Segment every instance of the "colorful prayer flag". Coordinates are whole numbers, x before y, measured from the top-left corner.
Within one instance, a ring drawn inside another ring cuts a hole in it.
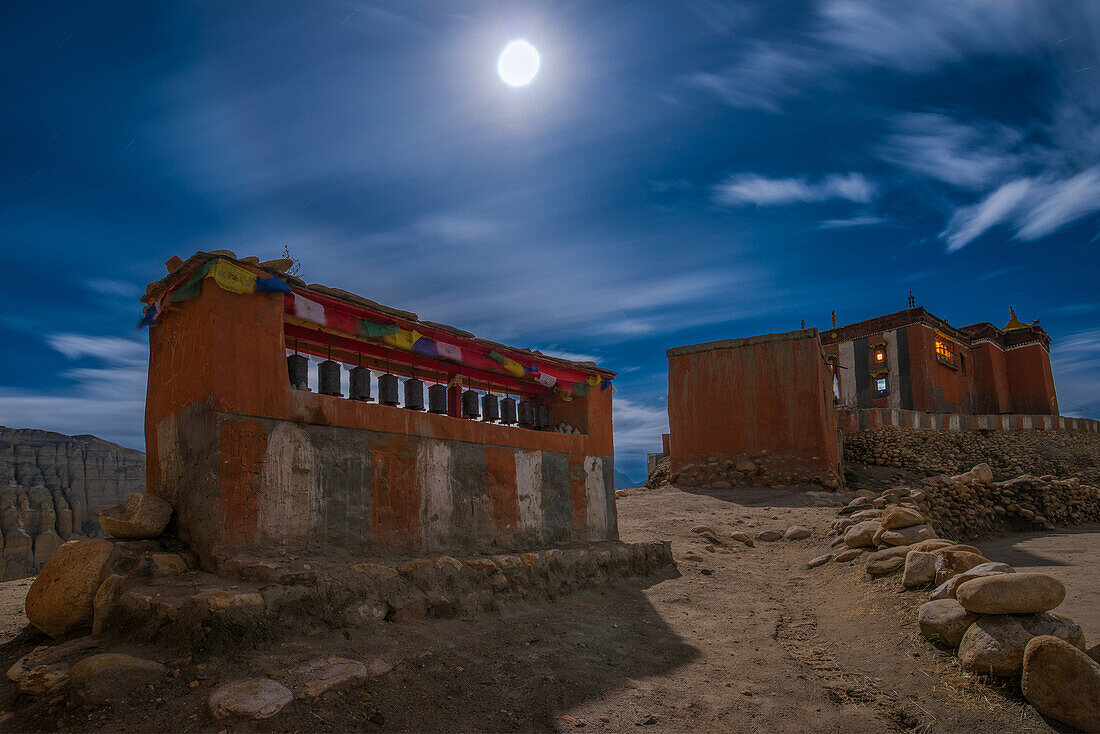
[[[292,292],[290,286],[277,276],[272,275],[268,277],[260,276],[256,276],[255,285],[255,290],[259,292],[283,292],[288,293]]]
[[[214,261],[209,274],[221,288],[227,291],[239,294],[249,294],[254,292],[256,277],[253,273],[225,260],[219,259]]]
[[[435,340],[425,337],[421,337],[413,343],[412,348],[413,353],[419,354],[433,358],[437,356],[437,345]]]
[[[436,349],[439,357],[456,362],[462,362],[462,350],[459,346],[441,342],[436,342]]]
[[[298,317],[311,322],[323,325],[325,324],[325,315],[324,308],[321,304],[304,297],[299,294],[294,294],[294,313]]]

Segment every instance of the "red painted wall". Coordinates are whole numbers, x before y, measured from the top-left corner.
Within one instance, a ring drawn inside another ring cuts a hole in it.
[[[816,329],[719,342],[669,350],[669,391],[670,455],[673,472],[687,464],[714,455],[730,457],[753,456],[765,451],[787,468],[819,473],[839,472],[840,457],[832,398],[832,377],[826,365]]]
[[[1058,415],[1058,407],[1048,352],[1041,344],[1034,343],[1007,350],[1004,355],[1011,399],[1011,411],[1015,413]]]

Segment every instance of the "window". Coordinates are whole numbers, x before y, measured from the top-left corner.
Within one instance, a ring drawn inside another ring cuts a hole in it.
[[[875,380],[876,391],[880,396],[887,393],[887,377],[880,377]]]
[[[879,349],[874,351],[874,359],[875,363],[880,364],[885,363],[886,357],[885,350]]]
[[[965,356],[961,353],[957,356],[959,356],[959,363],[963,377],[967,375],[966,369]]]
[[[956,366],[955,359],[955,344],[943,336],[937,335],[935,339],[935,349],[937,360],[946,365],[953,368]]]

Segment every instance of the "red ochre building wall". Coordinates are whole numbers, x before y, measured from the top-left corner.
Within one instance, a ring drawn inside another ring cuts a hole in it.
[[[825,353],[839,364],[840,404],[858,409],[895,409],[934,413],[983,415],[1007,413],[1037,415],[1058,415],[1058,407],[1048,351],[1039,341],[1014,346],[1011,340],[1032,337],[1022,332],[1001,333],[1006,346],[980,339],[969,345],[964,335],[949,333],[943,335],[954,347],[954,365],[937,357],[936,344],[938,330],[927,323],[910,321],[920,309],[873,319],[885,327],[877,331],[867,329],[863,323],[835,330],[841,334],[823,346]],[[889,387],[886,394],[878,394],[874,387],[875,371],[885,369]],[[886,365],[873,362],[874,344],[884,344],[888,357]],[[858,337],[844,336],[846,331],[858,330]]]
[[[685,465],[718,456],[737,459],[765,455],[767,470],[810,481],[815,477],[835,477],[840,475],[840,452],[832,389],[832,375],[826,365],[816,328],[788,333],[722,341],[670,349],[668,407],[670,431],[668,445],[672,472],[679,472]]]
[[[394,551],[465,552],[618,538],[613,487],[612,390],[596,390],[551,409],[551,422],[565,421],[588,431],[585,435],[544,432],[425,413],[292,389],[288,381],[283,330],[282,293],[232,294],[206,278],[199,297],[174,305],[150,334],[150,359],[145,421],[148,490],[168,500],[176,510],[177,531],[210,567],[225,555],[251,550],[383,553]]]

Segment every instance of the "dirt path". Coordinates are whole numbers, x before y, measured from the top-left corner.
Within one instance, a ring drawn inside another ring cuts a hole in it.
[[[33,577],[10,581],[0,582],[0,645],[14,638],[28,623],[24,608],[24,603],[27,592],[35,578]]]
[[[678,569],[666,578],[574,594],[547,605],[511,605],[499,612],[460,619],[410,621],[369,630],[327,631],[210,661],[169,662],[179,675],[160,682],[142,701],[93,711],[19,699],[9,684],[0,683],[0,709],[16,712],[0,728],[9,731],[75,729],[97,731],[218,731],[226,727],[208,716],[204,703],[215,686],[240,677],[278,675],[289,666],[330,653],[363,660],[381,658],[395,664],[393,671],[360,687],[313,702],[295,701],[276,717],[252,726],[258,730],[467,731],[565,731],[579,728],[602,732],[675,731],[795,732],[1043,732],[1051,730],[1019,699],[963,677],[950,657],[923,642],[916,633],[914,611],[925,595],[901,592],[898,579],[865,582],[860,565],[805,569],[836,509],[819,506],[804,492],[769,489],[690,492],[666,488],[635,491],[617,502],[623,540],[671,539]],[[726,536],[732,529],[755,533],[802,523],[814,531],[813,538],[710,553],[692,527],[705,523]],[[0,666],[8,666],[34,642],[0,645]]]

